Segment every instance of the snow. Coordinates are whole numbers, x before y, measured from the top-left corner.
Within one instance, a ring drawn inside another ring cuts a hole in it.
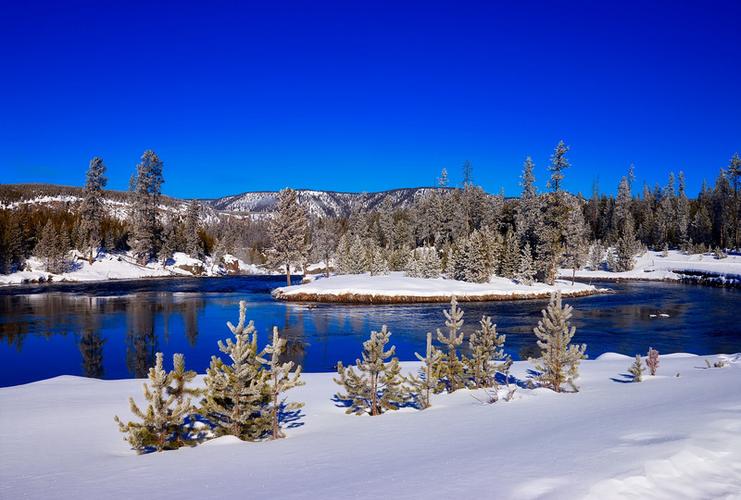
[[[648,251],[635,259],[635,266],[633,270],[624,272],[577,270],[575,275],[579,278],[606,279],[672,280],[681,280],[681,274],[686,272],[695,273],[703,273],[720,276],[726,276],[732,278],[741,279],[741,255],[730,255],[723,259],[717,259],[711,254],[692,254],[688,255],[672,249],[665,258],[661,252]],[[572,269],[562,269],[559,274],[563,277],[571,277]]]
[[[15,285],[33,282],[71,282],[89,282],[111,280],[119,280],[173,276],[218,276],[226,274],[225,268],[214,265],[210,257],[203,260],[193,258],[182,252],[176,252],[166,266],[159,262],[153,262],[143,266],[137,263],[131,255],[123,253],[119,254],[102,254],[91,264],[77,252],[73,251],[74,260],[71,271],[60,274],[53,274],[45,271],[43,262],[33,256],[26,261],[26,267],[31,269],[0,276],[0,285]],[[241,274],[271,274],[269,270],[253,264],[248,264],[237,258],[227,254],[224,258],[225,262],[235,264]]]
[[[372,276],[368,274],[356,275],[341,275],[317,279],[305,284],[282,287],[273,291],[273,295],[277,298],[288,300],[328,300],[347,299],[347,301],[380,302],[384,301],[424,299],[448,301],[453,295],[462,300],[498,300],[517,298],[547,297],[555,290],[561,290],[564,295],[582,295],[600,292],[597,288],[578,282],[572,285],[570,281],[557,281],[553,287],[539,282],[529,286],[505,278],[495,277],[488,283],[482,284],[451,280],[442,278],[430,279],[408,277],[403,272],[393,272],[387,275]]]
[[[485,405],[473,398],[482,392],[465,390],[435,396],[429,411],[402,410],[375,417],[346,415],[330,398],[338,390],[331,373],[304,374],[306,385],[288,393],[290,400],[305,401],[301,426],[286,429],[287,438],[276,442],[246,443],[226,437],[195,448],[138,456],[123,442],[112,415],[129,418],[127,398],[131,394],[141,403],[141,380],[104,381],[67,376],[0,390],[0,498],[104,498],[108,500],[135,498],[224,498],[236,495],[254,498],[452,498],[690,498],[741,498],[741,356],[662,356],[658,374],[640,383],[617,383],[632,361],[626,356],[610,354],[582,362],[579,394],[557,394],[544,389],[517,389],[514,401]],[[514,362],[513,374],[524,379],[530,363]],[[706,369],[704,358],[714,361],[721,357],[728,362],[728,367]],[[406,370],[418,364],[404,363]]]

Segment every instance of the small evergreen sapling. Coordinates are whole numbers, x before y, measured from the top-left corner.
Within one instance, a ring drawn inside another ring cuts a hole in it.
[[[496,385],[495,376],[497,372],[507,372],[511,363],[510,357],[501,350],[507,336],[497,335],[496,327],[489,316],[483,316],[480,322],[480,329],[470,336],[469,342],[471,357],[464,359],[469,385],[473,388],[488,388]]]
[[[184,385],[193,378],[184,369],[184,361],[181,355],[176,355],[175,362],[183,376],[174,372],[169,373],[163,369],[163,353],[157,352],[155,366],[149,369],[149,383],[143,383],[144,395],[148,403],[146,409],[142,410],[135,402],[133,398],[129,398],[131,412],[142,421],[123,423],[118,416],[114,417],[119,426],[120,431],[125,434],[125,440],[139,453],[145,453],[149,451],[160,451],[178,448],[187,443],[180,431],[183,420],[193,409],[190,398],[184,397],[192,391]],[[170,385],[175,381],[175,386]]]
[[[431,394],[440,391],[440,375],[441,365],[443,358],[443,353],[432,345],[432,332],[427,332],[426,355],[423,357],[415,352],[417,359],[423,363],[418,376],[412,374],[407,379],[410,383],[417,406],[421,409],[425,409],[431,406]]]
[[[280,414],[300,409],[304,404],[295,402],[286,403],[280,399],[281,394],[286,391],[305,384],[300,378],[301,372],[301,365],[297,366],[294,371],[294,363],[290,361],[284,363],[280,362],[280,356],[285,351],[286,340],[279,337],[278,327],[273,327],[273,343],[265,347],[265,353],[271,356],[267,361],[266,366],[265,391],[270,397],[270,407],[269,412],[271,423],[271,440],[285,437],[280,428]]]
[[[651,346],[648,351],[646,360],[646,364],[649,370],[649,374],[655,377],[657,369],[659,365],[659,352],[653,348]]]
[[[542,318],[533,330],[538,339],[537,344],[541,350],[541,357],[536,364],[536,370],[541,373],[537,378],[542,385],[560,393],[563,384],[567,383],[576,391],[578,389],[574,382],[578,375],[578,367],[580,360],[585,359],[586,344],[576,345],[570,343],[576,331],[576,327],[570,324],[573,308],[569,305],[562,305],[560,290],[552,296],[546,309],[542,310]]]
[[[403,384],[403,378],[400,374],[401,369],[397,357],[392,358],[388,364],[384,361],[395,354],[395,347],[391,346],[390,350],[384,350],[391,334],[385,324],[380,332],[372,331],[369,339],[363,343],[362,360],[357,358],[355,367],[357,372],[351,367],[345,368],[342,363],[338,363],[338,371],[339,379],[335,379],[336,383],[344,387],[345,393],[338,393],[336,398],[352,401],[345,413],[360,415],[366,412],[372,416],[379,415],[387,410],[396,410],[408,400],[407,388]]]
[[[643,366],[642,357],[638,354],[636,354],[635,361],[630,367],[629,372],[633,378],[633,382],[642,382],[642,375],[645,370]]]
[[[230,363],[226,363],[219,357],[213,356],[204,381],[206,386],[205,396],[201,403],[200,413],[211,422],[215,436],[233,435],[243,440],[254,440],[262,438],[269,431],[270,421],[262,411],[267,401],[265,390],[266,383],[265,374],[260,368],[265,361],[262,357],[263,353],[258,351],[256,330],[252,321],[245,325],[246,301],[240,301],[239,323],[235,326],[230,322],[226,323],[234,336],[234,340],[218,341],[219,350],[228,356]]]
[[[457,354],[457,348],[462,344],[464,336],[463,332],[459,332],[463,324],[463,311],[458,308],[456,297],[452,296],[450,310],[443,310],[446,320],[445,325],[448,329],[448,336],[445,335],[437,328],[437,340],[447,348],[447,352],[444,354],[442,375],[448,392],[452,392],[464,386],[464,366]]]

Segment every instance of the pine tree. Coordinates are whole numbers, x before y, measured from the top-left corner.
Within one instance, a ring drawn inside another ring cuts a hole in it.
[[[537,378],[542,385],[560,393],[564,383],[569,384],[574,390],[578,390],[574,382],[578,375],[578,365],[580,360],[585,359],[586,344],[576,345],[570,343],[576,331],[576,327],[571,325],[570,321],[573,308],[569,305],[562,306],[561,295],[560,291],[552,296],[547,308],[542,311],[542,318],[534,329],[534,333],[538,339],[537,344],[541,350],[541,357],[536,364],[536,370],[540,373]]]
[[[357,358],[355,367],[343,367],[342,362],[338,363],[338,372],[339,378],[334,381],[343,387],[345,392],[337,394],[337,399],[351,401],[345,413],[360,415],[366,413],[372,416],[379,415],[388,410],[396,410],[408,401],[408,392],[403,383],[404,379],[400,374],[401,369],[397,358],[393,357],[388,363],[384,362],[395,354],[395,347],[384,350],[391,334],[384,324],[380,332],[372,331],[369,339],[363,343],[362,360]]]
[[[346,272],[349,274],[363,274],[368,270],[369,266],[366,249],[366,245],[359,235],[355,235],[349,247],[349,252],[347,258],[347,265]]]
[[[741,249],[741,224],[739,219],[741,218],[741,197],[738,195],[741,187],[741,156],[736,152],[729,161],[726,174],[732,197],[730,205],[730,213],[726,218],[732,221],[733,232],[732,237],[733,246],[736,250]]]
[[[294,363],[290,361],[284,363],[280,362],[280,356],[285,352],[286,340],[279,337],[278,327],[273,327],[273,342],[265,348],[265,353],[271,357],[266,362],[265,383],[265,392],[269,395],[270,401],[269,415],[271,423],[271,439],[286,437],[280,428],[280,417],[282,413],[296,411],[302,407],[304,403],[293,402],[287,403],[279,398],[286,391],[305,384],[300,378],[301,372],[301,366],[294,367]]]
[[[185,217],[185,251],[190,257],[199,258],[203,257],[203,251],[199,232],[200,228],[200,218],[201,206],[199,202],[194,199],[188,205]]]
[[[516,236],[512,231],[508,231],[505,236],[500,258],[499,275],[500,275],[506,278],[513,279],[517,273],[520,263],[520,250]]]
[[[284,189],[279,193],[277,210],[275,216],[270,223],[272,246],[269,258],[270,264],[274,267],[280,267],[285,268],[287,284],[291,285],[291,264],[303,263],[309,251],[306,241],[308,230],[308,223],[305,210],[299,205],[295,191],[291,189]]]
[[[60,274],[67,271],[68,263],[66,257],[66,253],[69,247],[69,242],[65,239],[66,233],[63,227],[59,232],[50,219],[48,219],[42,230],[41,235],[37,242],[34,253],[44,261],[46,271],[55,274]]]
[[[422,277],[429,279],[434,279],[439,278],[442,272],[442,263],[436,248],[433,245],[424,249],[421,258]]]
[[[548,187],[556,193],[560,192],[561,183],[564,177],[563,171],[570,166],[570,164],[565,156],[570,148],[561,140],[557,145],[551,158],[551,162],[548,168],[551,173],[550,179],[548,182]]]
[[[489,316],[483,316],[480,321],[480,329],[470,336],[469,343],[471,357],[465,359],[466,371],[470,386],[474,388],[485,388],[496,385],[495,377],[497,372],[506,372],[511,364],[509,356],[505,355],[502,347],[506,339],[506,335],[497,335],[496,328]]]
[[[679,191],[676,203],[676,218],[677,236],[680,243],[685,244],[687,243],[689,236],[690,210],[689,205],[689,201],[686,194],[686,183],[684,174],[681,170],[679,173]]]
[[[336,274],[350,274],[350,242],[347,233],[343,233],[338,241],[335,253],[335,261],[334,270]]]
[[[265,392],[266,381],[265,374],[261,369],[264,362],[263,353],[258,350],[256,330],[252,321],[246,324],[246,301],[240,301],[239,323],[235,326],[230,322],[226,323],[235,338],[217,342],[220,350],[229,357],[228,365],[219,357],[213,356],[204,380],[206,388],[199,412],[213,425],[213,431],[216,436],[232,435],[244,440],[258,440],[270,432],[270,419],[263,410],[267,400]]]
[[[575,202],[570,209],[564,230],[564,267],[572,269],[572,286],[574,283],[576,271],[582,268],[586,262],[588,249],[588,244],[586,230],[586,226],[583,215],[581,204],[578,200],[574,200]]]
[[[415,352],[417,359],[422,362],[422,366],[419,371],[418,375],[411,374],[407,379],[412,389],[413,395],[420,409],[425,409],[431,407],[431,394],[441,391],[440,373],[441,375],[441,365],[444,357],[442,352],[432,345],[432,332],[427,332],[426,354],[424,357]]]
[[[516,277],[515,277],[517,281],[528,286],[532,285],[534,280],[535,272],[530,244],[527,241],[521,252],[520,263]]]
[[[530,244],[531,248],[537,248],[539,229],[542,224],[542,218],[541,213],[542,209],[540,200],[537,193],[533,171],[535,166],[531,158],[527,157],[523,165],[523,172],[521,176],[521,183],[522,191],[516,211],[515,216],[515,226],[520,245]]]
[[[335,250],[338,248],[338,228],[334,219],[325,219],[322,225],[317,229],[313,238],[313,247],[325,265],[325,275],[329,278],[330,262],[336,254]],[[337,257],[334,264],[335,273],[341,274],[339,268],[340,266]]]
[[[648,351],[646,360],[646,364],[649,370],[650,376],[655,376],[659,365],[659,352],[651,347],[650,347]]]
[[[123,423],[117,415],[114,419],[118,424],[121,432],[125,434],[125,439],[137,452],[142,453],[149,451],[161,451],[169,449],[175,449],[186,443],[180,438],[180,428],[184,419],[193,409],[189,398],[183,398],[182,394],[186,390],[183,385],[180,395],[174,394],[171,386],[174,375],[165,371],[163,367],[163,354],[158,352],[156,356],[155,366],[149,369],[149,384],[143,384],[144,395],[148,403],[147,407],[144,411],[136,404],[133,398],[129,398],[131,412],[142,421]]]
[[[450,310],[443,310],[446,320],[445,325],[448,329],[447,336],[442,333],[438,327],[437,332],[437,341],[444,345],[448,349],[444,354],[441,374],[444,381],[445,388],[451,392],[464,387],[464,366],[457,354],[457,348],[462,344],[464,336],[461,330],[463,323],[463,311],[458,308],[457,299],[453,296],[451,300]]]
[[[86,181],[84,189],[84,197],[80,209],[80,225],[79,227],[83,242],[83,250],[87,249],[89,253],[88,261],[92,264],[94,260],[98,249],[102,244],[103,234],[102,236],[101,222],[104,216],[103,195],[103,190],[107,183],[107,179],[105,176],[106,167],[100,157],[95,157],[90,161],[86,176]]]
[[[129,245],[135,258],[143,265],[157,256],[161,245],[161,225],[158,219],[158,208],[161,195],[161,186],[164,182],[163,173],[163,163],[153,150],[146,150],[141,158],[141,162],[137,166],[136,174],[132,177],[131,186],[134,196],[131,218],[131,232],[129,238]]]
[[[372,256],[369,268],[370,274],[373,276],[381,275],[385,275],[389,273],[389,268],[388,263],[380,247],[375,246],[372,250]]]
[[[469,238],[464,239],[461,249],[462,251],[462,259],[461,263],[463,268],[462,276],[464,281],[479,283],[485,283],[490,280],[490,276],[487,264],[487,248],[484,240],[481,234],[478,230],[474,230],[471,234]]]
[[[634,363],[630,366],[629,372],[633,378],[633,382],[642,382],[642,375],[645,370],[642,363],[642,359],[640,355],[636,354]]]

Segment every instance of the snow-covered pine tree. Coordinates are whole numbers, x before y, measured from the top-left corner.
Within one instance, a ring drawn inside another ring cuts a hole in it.
[[[186,389],[184,385],[180,395],[172,393],[173,373],[169,373],[163,369],[163,353],[157,352],[155,366],[149,369],[149,383],[143,383],[144,395],[148,403],[146,409],[142,410],[135,402],[133,398],[129,398],[131,412],[142,421],[123,423],[118,416],[114,418],[121,432],[125,434],[125,440],[139,453],[144,453],[148,451],[161,451],[169,449],[175,449],[187,443],[183,442],[179,429],[184,419],[193,409],[190,399],[183,397]]]
[[[163,163],[153,150],[146,150],[142,156],[135,175],[132,177],[131,188],[134,194],[134,202],[131,215],[131,232],[129,238],[129,245],[135,258],[142,264],[146,264],[149,260],[157,256],[161,245],[161,225],[158,219],[158,209],[161,192],[161,186],[164,182],[163,173]]]
[[[548,182],[548,187],[556,193],[560,192],[561,183],[564,177],[563,171],[570,166],[570,164],[565,155],[570,149],[562,139],[557,145],[551,158],[551,162],[548,169],[551,173],[550,179]]]
[[[604,260],[606,251],[600,239],[596,240],[590,245],[589,254],[587,261],[587,265],[589,269],[593,271],[600,270],[602,263]]]
[[[441,364],[443,360],[443,353],[432,345],[432,332],[427,333],[426,353],[424,357],[415,352],[415,355],[422,364],[418,375],[411,374],[407,379],[411,385],[412,396],[420,409],[425,409],[431,406],[431,394],[441,391],[440,375],[441,371]]]
[[[404,384],[404,379],[400,374],[400,366],[397,358],[393,356],[388,363],[384,362],[395,354],[395,347],[384,350],[391,334],[384,324],[380,332],[372,331],[369,339],[363,343],[362,360],[357,358],[355,367],[343,367],[342,362],[338,363],[338,372],[339,378],[334,381],[343,387],[345,392],[336,395],[339,400],[351,401],[345,413],[360,415],[366,413],[372,416],[379,415],[387,410],[396,410],[409,400],[408,388]]]
[[[366,249],[366,244],[362,238],[358,235],[355,235],[349,247],[349,252],[347,258],[347,267],[346,272],[349,274],[361,274],[368,271],[369,265]]]
[[[649,374],[652,376],[655,376],[659,365],[659,353],[655,348],[650,347],[648,351],[646,360],[646,364],[649,370]]]
[[[268,412],[271,422],[270,431],[271,439],[277,439],[285,436],[280,427],[280,418],[282,413],[295,411],[302,407],[304,403],[294,402],[287,403],[280,398],[284,392],[304,384],[300,377],[301,373],[301,365],[294,367],[293,361],[281,362],[279,357],[285,352],[286,340],[279,337],[278,327],[273,327],[273,343],[265,347],[265,354],[270,355],[266,362],[265,379],[265,391],[270,397],[270,406]]]
[[[37,242],[34,252],[37,256],[43,260],[47,272],[58,274],[63,273],[67,271],[68,263],[66,255],[69,245],[65,240],[66,231],[63,227],[61,232],[57,230],[52,221],[48,219],[42,230],[40,237]]]
[[[378,245],[374,245],[371,251],[372,253],[371,261],[369,267],[370,274],[373,276],[381,275],[385,275],[389,273],[389,267],[383,251]]]
[[[510,279],[514,278],[519,268],[520,250],[516,235],[513,231],[507,231],[503,241],[500,263],[499,274],[504,277]]]
[[[541,202],[538,196],[533,171],[535,166],[531,158],[528,156],[523,165],[523,170],[520,184],[522,188],[522,192],[516,208],[515,219],[515,225],[516,231],[520,244],[524,246],[525,243],[529,243],[532,248],[537,248],[539,229],[542,224],[541,206]]]
[[[534,329],[537,339],[537,344],[541,350],[541,357],[537,360],[535,369],[541,373],[536,377],[542,385],[560,393],[564,383],[568,384],[576,391],[578,389],[574,382],[578,375],[578,367],[580,360],[585,359],[586,344],[574,345],[571,341],[576,331],[576,327],[570,324],[573,308],[569,305],[562,305],[561,294],[559,291],[552,295],[549,304],[542,312],[542,318]]]
[[[205,379],[205,392],[199,411],[213,426],[215,436],[232,435],[244,440],[258,440],[270,432],[270,417],[263,410],[267,402],[265,372],[261,369],[264,362],[263,353],[258,350],[256,330],[252,321],[246,324],[246,301],[240,301],[239,321],[237,325],[227,322],[228,327],[234,336],[234,340],[218,341],[219,350],[228,356],[230,362],[226,363],[220,358],[213,355]]]
[[[349,274],[350,262],[349,264],[350,243],[349,238],[347,233],[343,233],[340,237],[338,241],[335,253],[335,262],[334,269],[335,273],[340,275],[345,274]]]
[[[324,219],[320,227],[315,230],[313,240],[313,249],[317,252],[319,257],[325,264],[325,275],[329,278],[330,262],[336,256],[336,250],[338,246],[338,235],[339,229],[334,219]],[[342,274],[338,269],[338,258],[335,258],[334,267],[335,273]],[[346,245],[346,238],[343,244]]]
[[[419,278],[423,277],[422,265],[421,260],[417,255],[418,250],[420,249],[416,249],[410,252],[411,255],[406,265],[405,272],[406,276],[414,278]]]
[[[197,373],[191,370],[186,370],[185,365],[185,359],[183,354],[177,353],[173,355],[173,370],[169,373],[170,379],[170,384],[167,388],[168,395],[175,396],[175,405],[184,405],[188,400],[192,401],[195,398],[203,394],[203,390],[189,386],[195,378]],[[181,425],[177,430],[175,439],[179,441],[181,445],[190,445],[194,442],[191,436],[193,429],[189,426]]]
[[[423,278],[432,279],[438,278],[442,272],[442,263],[439,257],[437,250],[434,246],[430,246],[424,248],[421,254],[420,263],[421,274]]]
[[[290,269],[292,264],[303,264],[309,249],[306,241],[308,230],[308,222],[305,210],[298,202],[296,192],[288,187],[280,191],[278,198],[278,204],[275,216],[271,219],[270,224],[272,247],[269,256],[270,265],[275,268],[281,268],[285,271],[287,284],[290,285],[291,281]]]
[[[447,335],[443,334],[439,328],[437,330],[437,341],[444,345],[446,349],[443,360],[441,373],[441,377],[448,392],[452,392],[465,386],[465,382],[464,365],[458,356],[457,349],[462,343],[464,338],[464,334],[461,330],[463,323],[463,310],[459,309],[455,296],[453,296],[450,305],[450,310],[443,310],[446,320],[445,325],[448,329]]]
[[[636,354],[634,363],[630,366],[629,372],[633,378],[633,382],[642,382],[642,375],[645,370],[643,366],[642,357],[638,354]]]
[[[481,234],[478,230],[474,230],[469,237],[464,241],[463,248],[463,279],[468,282],[485,283],[490,280],[487,263],[486,246]]]
[[[82,250],[88,252],[88,260],[92,264],[99,248],[102,244],[103,234],[102,236],[101,222],[104,215],[103,196],[103,189],[107,183],[105,175],[106,167],[100,157],[95,157],[90,161],[86,176],[86,181],[84,189],[84,197],[80,209],[80,231],[83,242]]]
[[[502,348],[506,339],[506,335],[497,335],[496,327],[489,316],[483,316],[480,321],[480,328],[470,336],[469,341],[471,356],[464,359],[469,386],[473,388],[487,388],[496,385],[495,376],[497,372],[507,372],[511,363],[510,357],[504,353]]]
[[[689,201],[686,192],[686,183],[684,174],[681,170],[678,177],[679,189],[676,201],[676,219],[677,237],[680,243],[684,244],[687,243],[689,236],[689,230],[690,212]]]
[[[571,207],[570,207],[564,230],[564,267],[572,269],[572,286],[574,283],[576,271],[582,268],[587,261],[588,246],[587,229],[584,219],[580,200],[574,199]]]
[[[529,242],[526,242],[521,252],[520,263],[518,271],[515,278],[519,282],[529,286],[533,283],[535,274],[534,261],[533,261],[531,248]]]
[[[185,234],[185,250],[188,255],[195,258],[201,258],[203,255],[203,250],[199,232],[200,230],[200,219],[201,205],[197,200],[193,199],[188,205],[185,216],[184,226]]]

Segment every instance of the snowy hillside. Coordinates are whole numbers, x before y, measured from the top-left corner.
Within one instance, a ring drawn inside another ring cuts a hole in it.
[[[285,431],[288,438],[273,442],[247,443],[225,436],[194,448],[137,456],[121,438],[112,416],[128,416],[130,394],[141,404],[141,380],[98,380],[67,376],[0,390],[0,498],[104,498],[108,500],[135,498],[226,498],[246,495],[250,498],[473,498],[532,499],[537,498],[650,499],[739,498],[741,476],[741,356],[708,356],[712,362],[722,357],[729,363],[725,368],[707,368],[703,358],[687,355],[662,355],[658,374],[639,383],[621,383],[632,359],[624,355],[608,354],[582,362],[579,394],[557,394],[545,389],[518,389],[513,401],[486,405],[477,400],[485,397],[482,391],[463,390],[434,396],[429,410],[404,409],[376,417],[347,415],[331,399],[338,388],[331,373],[304,374],[306,385],[291,391],[290,399],[306,402],[301,419]],[[512,374],[524,379],[531,364],[515,361]],[[416,363],[403,363],[408,370]]]
[[[311,215],[319,217],[338,216],[348,216],[354,205],[368,211],[389,200],[393,208],[405,208],[411,205],[412,201],[430,191],[438,188],[404,188],[387,191],[371,193],[352,193],[314,190],[296,190],[299,203],[306,208]],[[248,212],[256,214],[267,214],[273,212],[277,204],[277,192],[247,192],[237,195],[228,196],[212,200],[205,200],[213,207],[221,211],[238,212]]]

